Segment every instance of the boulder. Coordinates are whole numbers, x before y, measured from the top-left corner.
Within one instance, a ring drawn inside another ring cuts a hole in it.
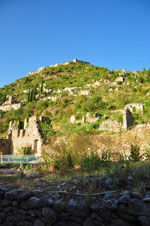
[[[55,212],[52,208],[44,207],[42,209],[42,216],[51,220],[52,218],[53,220],[56,219],[56,213]]]
[[[38,177],[39,176],[39,172],[38,171],[30,170],[24,170],[23,172],[26,178],[27,176],[27,178]]]
[[[104,197],[102,201],[102,206],[105,208],[117,210],[118,208],[118,197],[117,193],[113,192],[107,192]]]
[[[90,211],[88,204],[85,200],[81,199],[80,200],[70,199],[68,203],[67,204],[67,211],[70,215],[80,217],[86,217]]]

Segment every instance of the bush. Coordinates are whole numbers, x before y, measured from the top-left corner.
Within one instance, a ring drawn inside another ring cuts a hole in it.
[[[105,108],[106,104],[105,106],[105,102],[102,101],[101,97],[97,96],[95,96],[91,98],[86,100],[82,105],[83,110],[86,112],[95,112],[95,111],[100,109],[101,108]]]
[[[19,149],[19,154],[22,155],[33,155],[34,154],[32,148],[30,147],[21,147],[20,151]]]
[[[67,146],[64,142],[61,142],[54,147],[54,152],[52,153],[48,153],[44,152],[43,154],[43,158],[46,166],[49,167],[52,165],[53,165],[54,169],[57,170],[62,173],[63,172],[74,167],[74,156],[71,148]]]
[[[144,83],[144,78],[142,77],[139,78],[139,83]]]
[[[46,122],[42,122],[41,125],[42,130],[42,134],[44,138],[44,139],[49,140],[50,138],[50,136],[52,136],[56,134],[56,132],[53,128],[51,124],[47,124]]]
[[[144,158],[145,156],[147,160],[150,160],[150,144],[148,144],[148,146],[144,154]]]
[[[84,171],[85,170],[94,170],[99,168],[101,164],[101,161],[97,153],[92,152],[88,155],[85,155],[83,158],[81,165]]]
[[[142,159],[143,155],[140,155],[140,147],[137,145],[135,145],[131,144],[130,149],[130,153],[129,160],[135,162],[140,161]]]

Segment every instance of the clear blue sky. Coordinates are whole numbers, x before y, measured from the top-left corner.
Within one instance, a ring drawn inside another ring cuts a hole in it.
[[[72,60],[73,58],[77,58],[88,61],[92,64],[106,67],[110,69],[115,69],[142,70],[143,68],[150,69],[150,0],[0,0],[0,87],[26,75],[31,71],[38,69],[39,67]]]

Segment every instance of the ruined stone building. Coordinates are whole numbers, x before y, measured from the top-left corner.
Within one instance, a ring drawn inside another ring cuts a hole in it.
[[[6,139],[0,140],[0,148],[3,153],[6,153],[7,151],[7,154],[12,153],[17,154],[19,150],[23,147],[27,147],[31,148],[36,155],[40,156],[42,152],[42,146],[44,142],[44,138],[43,138],[41,126],[41,122],[46,122],[48,125],[50,122],[49,118],[45,117],[41,117],[39,118],[35,116],[32,117],[28,119],[25,119],[21,129],[18,128],[18,122],[16,121],[11,121],[9,125],[8,136],[8,138]],[[4,147],[5,145],[5,149]]]
[[[15,101],[13,96],[9,96],[9,100],[5,102],[0,106],[0,110],[5,111],[7,111],[13,109],[17,110],[18,109],[23,105],[22,103],[18,103]]]
[[[30,147],[36,155],[40,156],[42,153],[42,145],[44,144],[44,140],[42,132],[41,123],[44,122],[47,124],[51,123],[50,122],[49,118],[45,117],[39,117],[33,116],[28,119],[25,119],[21,126],[19,126],[17,121],[11,121],[9,125],[8,135],[7,139],[0,139],[0,152],[7,154],[13,153],[15,154],[23,147]],[[101,131],[110,131],[119,132],[123,130],[126,130],[134,125],[134,118],[131,111],[131,103],[130,105],[126,105],[124,109],[122,110],[123,118],[123,123],[116,121],[118,120],[113,120],[109,119],[104,121],[100,124],[99,129]],[[70,121],[72,123],[79,123],[83,124],[87,122],[87,123],[91,123],[96,121],[99,119],[95,116],[92,117],[88,112],[85,117],[84,115],[81,119],[77,120],[76,119],[74,115],[71,116]],[[145,124],[141,125],[139,126],[141,127]]]
[[[101,131],[119,132],[123,130],[126,130],[134,125],[134,118],[132,114],[132,111],[133,107],[137,107],[138,111],[140,109],[143,113],[144,109],[144,106],[141,104],[129,104],[131,105],[126,105],[124,109],[122,110],[121,110],[123,117],[123,122],[119,122],[116,120],[109,119],[105,120],[100,124],[99,129]],[[99,118],[93,115],[93,117],[89,115],[91,114],[89,112],[85,115],[87,116],[83,116],[82,119],[78,120],[77,121],[75,115],[71,115],[70,120],[71,123],[76,123],[76,124],[80,123],[82,124],[87,123],[91,123],[96,122]],[[142,110],[143,108],[143,112]]]
[[[143,113],[144,111],[144,105],[142,104],[137,103],[134,103],[126,105],[125,109],[126,108],[127,109],[128,108],[131,112],[135,112],[135,111]]]

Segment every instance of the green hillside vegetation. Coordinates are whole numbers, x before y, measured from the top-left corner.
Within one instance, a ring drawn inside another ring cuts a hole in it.
[[[34,115],[40,116],[41,115],[49,117],[52,123],[48,129],[43,126],[43,130],[45,129],[45,137],[47,140],[52,136],[60,135],[69,136],[75,133],[84,133],[97,134],[101,132],[98,129],[100,123],[106,119],[113,119],[122,122],[122,113],[118,111],[124,108],[126,104],[133,103],[140,103],[144,104],[144,113],[143,115],[138,112],[134,112],[135,124],[145,123],[150,122],[150,99],[149,101],[150,93],[150,70],[144,70],[136,72],[111,71],[106,68],[95,66],[80,62],[76,63],[71,62],[67,65],[61,65],[57,67],[52,67],[17,80],[9,85],[6,85],[2,88],[0,88],[0,104],[4,103],[10,95],[16,96],[16,102],[22,102],[24,105],[19,110],[1,111],[2,118],[0,121],[0,137],[5,137],[10,120],[16,120],[23,121],[24,119]],[[70,116],[75,115],[76,119],[81,119],[88,111],[92,116],[95,113],[99,114],[99,119],[95,122],[91,123],[77,124],[70,124]],[[80,94],[80,90],[90,90],[89,94],[85,96]],[[69,91],[63,89],[69,87],[77,87],[72,91],[73,95],[68,93]],[[119,77],[123,77],[125,80],[124,82],[114,81]],[[86,88],[86,84],[94,84],[95,82],[99,82],[98,86],[94,85]],[[57,98],[54,102],[49,98],[55,97]]]

